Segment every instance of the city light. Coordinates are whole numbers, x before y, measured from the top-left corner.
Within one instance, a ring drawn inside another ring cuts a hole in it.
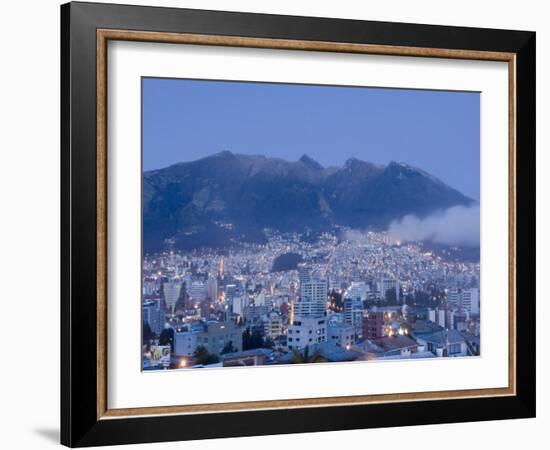
[[[448,329],[449,338],[469,340],[461,348],[465,356],[479,353],[480,318],[479,313],[479,263],[438,257],[422,243],[394,241],[384,232],[353,232],[348,240],[348,230],[319,234],[306,240],[300,233],[282,233],[267,229],[265,244],[239,242],[224,250],[207,248],[168,251],[143,258],[143,352],[144,370],[159,370],[172,363],[172,368],[221,367],[228,365],[290,364],[297,350],[321,362],[348,360],[406,359],[418,352],[446,358],[449,351],[442,352],[438,342],[446,342],[437,334]],[[299,254],[302,260],[297,266],[279,271],[272,270],[275,259],[288,253]],[[171,359],[160,363],[151,357],[150,346],[161,346]],[[425,339],[433,335],[434,343],[428,344]],[[234,360],[227,362],[229,353]]]

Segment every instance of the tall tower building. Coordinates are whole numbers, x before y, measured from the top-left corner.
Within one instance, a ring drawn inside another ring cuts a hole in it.
[[[165,318],[163,305],[161,299],[154,300],[147,300],[143,302],[142,309],[142,316],[144,324],[148,324],[152,332],[158,336],[164,328],[164,322]]]
[[[294,302],[292,319],[287,331],[288,335],[287,339],[289,350],[301,350],[309,345],[325,342],[327,338],[327,322],[326,315],[328,292],[328,284],[326,279],[322,280],[312,279],[309,275],[303,277],[304,281],[300,283],[300,296],[299,300]]]
[[[211,275],[208,279],[207,284],[207,291],[208,297],[210,300],[215,302],[218,298],[218,282],[216,276]]]
[[[476,315],[480,313],[479,290],[478,288],[472,288],[468,289],[464,289],[462,292],[461,306],[462,310],[470,313]]]
[[[172,281],[163,283],[163,290],[165,302],[168,311],[172,313],[174,310],[175,305],[179,297],[182,286],[182,281]]]
[[[294,305],[294,315],[302,317],[322,317],[325,315],[327,307],[328,285],[326,280],[312,280],[300,284],[300,298]]]
[[[306,265],[302,265],[299,270],[299,277],[300,285],[301,285],[310,281],[311,281],[311,274],[308,267]]]

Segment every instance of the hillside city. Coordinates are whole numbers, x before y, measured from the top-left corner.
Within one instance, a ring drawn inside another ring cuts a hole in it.
[[[393,240],[386,232],[364,232],[343,228],[313,235],[265,230],[266,243],[240,243],[224,249],[204,248],[182,251],[168,248],[164,253],[144,254],[142,309],[143,324],[142,343],[143,370],[156,370],[357,361],[408,360],[423,358],[465,357],[480,355],[480,263],[456,257],[449,248],[431,249],[422,242],[401,242]]]

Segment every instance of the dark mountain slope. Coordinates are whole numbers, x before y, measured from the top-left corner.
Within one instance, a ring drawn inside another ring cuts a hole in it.
[[[222,246],[236,239],[244,239],[261,242],[265,239],[263,228],[273,228],[283,231],[325,230],[337,225],[365,228],[384,228],[389,222],[406,214],[426,215],[435,210],[457,205],[466,205],[472,203],[470,199],[425,172],[402,163],[390,163],[386,168],[351,158],[342,168],[324,168],[306,154],[295,162],[255,155],[239,155],[225,151],[196,161],[176,164],[167,168],[143,173],[143,235],[145,251],[158,251],[164,247],[166,239],[173,239],[179,248],[192,248],[203,246]]]

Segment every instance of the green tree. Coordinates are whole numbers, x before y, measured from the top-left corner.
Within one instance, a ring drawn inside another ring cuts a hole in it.
[[[243,333],[243,350],[247,350],[251,349],[262,348],[264,343],[263,342],[263,336],[261,332],[257,330],[251,331],[248,326]]]
[[[193,354],[194,364],[199,365],[203,365],[214,364],[219,362],[219,357],[216,355],[208,352],[205,346],[198,346]]]
[[[143,331],[142,336],[144,345],[149,345],[150,341],[155,338],[155,334],[152,331],[148,323],[144,323],[143,326]]]
[[[159,345],[170,345],[172,353],[174,350],[174,330],[171,328],[167,328],[163,330],[162,331],[159,337]]]
[[[220,353],[221,354],[223,354],[232,353],[236,351],[236,349],[233,345],[232,341],[228,341],[225,345]]]
[[[266,337],[264,342],[263,344],[263,348],[273,349],[275,345],[274,341],[271,338],[267,337]]]
[[[310,354],[310,349],[307,345],[303,351],[293,350],[292,364],[314,363],[327,362],[326,358],[323,357],[318,350]]]
[[[386,302],[390,304],[395,304],[397,301],[396,289],[395,288],[391,288],[386,291]]]

